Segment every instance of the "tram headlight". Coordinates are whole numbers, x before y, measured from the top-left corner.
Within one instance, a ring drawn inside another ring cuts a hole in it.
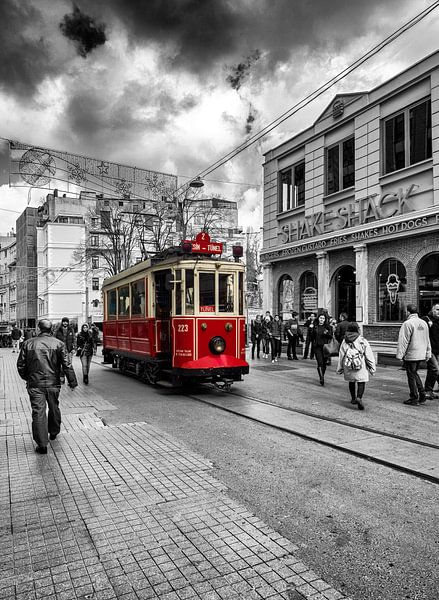
[[[209,343],[209,347],[212,353],[216,354],[220,354],[224,352],[226,347],[226,343],[224,339],[223,338],[219,336],[215,336],[215,337],[211,339]]]

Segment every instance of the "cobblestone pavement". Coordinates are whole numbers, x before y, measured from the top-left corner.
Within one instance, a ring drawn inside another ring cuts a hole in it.
[[[219,600],[237,599],[350,600],[321,579],[294,555],[297,547],[229,497],[223,485],[210,474],[212,465],[163,432],[144,422],[105,427],[96,412],[117,409],[95,392],[80,385],[74,392],[63,389],[60,397],[63,419],[62,433],[50,444],[47,455],[36,455],[31,435],[31,412],[26,390],[15,369],[16,355],[4,348],[0,352],[0,442],[3,459],[0,464],[0,599],[14,600],[130,600],[141,599],[182,600],[186,599]]]

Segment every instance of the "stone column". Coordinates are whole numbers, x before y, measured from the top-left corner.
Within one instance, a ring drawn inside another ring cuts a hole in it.
[[[316,252],[316,256],[318,265],[318,307],[321,308],[327,309],[328,313],[332,315],[331,296],[329,289],[329,259],[327,251]]]
[[[353,248],[355,254],[356,264],[356,320],[360,325],[369,323],[368,322],[368,253],[366,244],[362,243],[363,244],[354,245]]]
[[[274,294],[273,285],[273,274],[272,263],[267,264],[263,265],[263,278],[262,282],[263,298],[263,312],[270,311],[271,314],[273,314],[273,292]]]

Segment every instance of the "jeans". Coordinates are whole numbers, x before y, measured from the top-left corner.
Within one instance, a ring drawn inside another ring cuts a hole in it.
[[[324,355],[322,346],[316,346],[314,349],[315,358],[317,363],[317,367],[321,369],[323,374],[324,374],[326,370],[327,360],[325,356]]]
[[[93,355],[84,355],[80,357],[82,368],[83,377],[88,377],[92,356]]]
[[[257,351],[257,358],[261,357],[260,356],[260,351],[261,337],[259,336],[257,336],[255,340],[252,341],[252,359],[254,359],[255,355],[255,347]]]
[[[435,384],[439,377],[439,365],[438,361],[439,359],[439,355],[432,354],[431,358],[427,362],[427,373],[425,381],[425,391],[429,393],[433,392]]]
[[[296,347],[297,347],[298,338],[297,334],[292,336],[288,335],[287,339],[288,341],[287,351],[287,355],[289,358],[293,357],[291,358],[297,359]]]
[[[56,435],[60,432],[61,422],[61,413],[59,407],[59,400],[60,386],[45,388],[28,388],[28,392],[30,399],[32,410],[32,432],[34,440],[39,447],[46,447],[48,443],[48,433]],[[46,402],[48,406],[48,417],[46,414]]]
[[[410,393],[410,399],[417,400],[421,397],[425,397],[425,391],[421,380],[418,373],[418,370],[422,362],[423,361],[405,361],[405,365],[407,377]]]
[[[281,342],[280,338],[276,338],[274,337],[272,338],[271,339],[271,350],[272,360],[273,360],[281,355]]]
[[[306,339],[304,351],[303,356],[303,358],[307,358],[308,356],[308,351],[310,359],[314,358],[314,350],[313,345],[309,336]]]

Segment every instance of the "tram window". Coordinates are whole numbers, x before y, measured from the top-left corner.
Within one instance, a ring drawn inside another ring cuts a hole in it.
[[[179,269],[175,271],[175,315],[182,315],[182,271]]]
[[[199,274],[199,308],[200,312],[215,312],[215,273],[201,272]]]
[[[118,317],[129,317],[130,302],[129,291],[129,285],[118,288]]]
[[[243,315],[244,311],[244,304],[243,300],[244,288],[244,273],[240,271],[238,275],[239,279],[239,283],[238,296],[239,305],[238,309],[240,315]]]
[[[131,312],[132,316],[138,316],[145,317],[145,283],[144,279],[142,279],[131,283],[131,289],[132,307]]]
[[[185,272],[185,315],[194,315],[194,271],[187,269]]]
[[[172,296],[170,288],[171,274],[170,270],[164,270],[155,272],[155,293],[156,313],[156,317],[166,318],[170,316],[171,310],[171,304]]]
[[[227,274],[219,273],[219,312],[234,312],[234,278],[233,274]]]
[[[116,295],[116,290],[111,290],[107,292],[107,318],[108,320],[112,320],[116,319],[117,312]]]

